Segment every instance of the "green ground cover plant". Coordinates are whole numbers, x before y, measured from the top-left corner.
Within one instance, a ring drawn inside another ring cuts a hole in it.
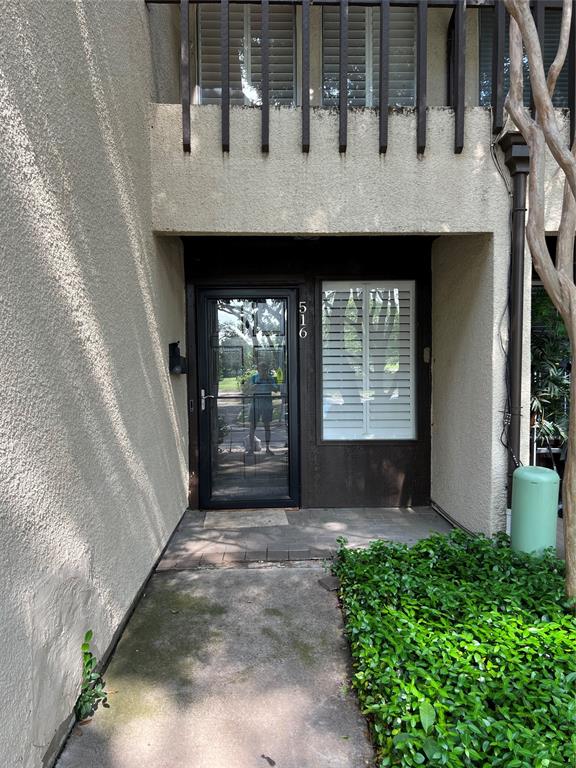
[[[376,748],[378,766],[434,766],[494,768],[576,768],[576,621],[564,596],[563,564],[551,551],[540,557],[513,552],[505,534],[491,539],[455,531],[447,536],[434,535],[410,548],[405,545],[378,541],[365,550],[350,550],[342,542],[333,568],[341,581],[340,593],[354,665],[353,681]]]
[[[99,705],[108,708],[108,694],[105,688],[105,683],[101,675],[96,669],[98,663],[96,658],[92,653],[90,649],[90,644],[93,638],[93,630],[88,630],[85,635],[81,648],[82,654],[82,678],[80,694],[75,706],[75,713],[78,720],[82,721],[92,717]]]

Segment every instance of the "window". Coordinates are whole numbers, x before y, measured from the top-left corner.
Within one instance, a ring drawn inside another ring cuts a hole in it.
[[[479,33],[480,49],[479,53],[480,63],[480,105],[487,106],[491,105],[492,91],[492,57],[494,34],[494,9],[480,8],[480,29]],[[549,68],[556,54],[560,33],[561,13],[559,9],[549,9],[545,9],[544,41],[543,50],[545,67]],[[557,107],[568,107],[568,68],[566,63],[559,77],[552,103]],[[504,92],[507,93],[509,86],[509,39],[508,32],[509,18],[507,14],[506,21],[504,65]],[[524,101],[527,106],[530,102],[530,87],[527,61],[525,58],[524,67]]]
[[[415,439],[415,435],[414,282],[371,282],[329,281],[322,284],[322,439],[327,440],[382,440]]]
[[[261,11],[258,5],[233,5],[229,6],[230,32],[229,58],[230,76],[230,104],[235,105],[261,105]],[[289,6],[270,6],[270,100],[272,105],[293,105],[295,101],[295,62],[294,49],[295,45],[294,8]],[[210,5],[200,4],[198,12],[199,66],[200,100],[202,104],[220,104],[221,97],[220,42],[220,7],[216,4]]]
[[[379,36],[380,8],[356,7],[350,6],[349,10],[348,61],[348,95],[349,105],[355,107],[377,107],[379,102]],[[415,66],[416,14],[413,8],[395,8],[390,10],[390,59],[389,104],[400,106],[412,106],[415,102]],[[323,71],[323,105],[337,107],[339,94],[339,8],[326,6],[323,10],[323,38],[322,49]]]

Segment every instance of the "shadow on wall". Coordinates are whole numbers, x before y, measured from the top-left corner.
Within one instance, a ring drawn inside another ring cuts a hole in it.
[[[93,626],[102,652],[185,507],[186,446],[184,381],[170,381],[166,357],[168,342],[184,328],[184,289],[179,242],[155,240],[151,230],[147,105],[151,93],[145,4],[100,5],[76,0],[65,4],[13,4],[6,9],[2,35],[16,44],[0,44],[0,191],[5,202],[1,215],[8,264],[2,276],[0,319],[3,353],[0,375],[0,427],[3,434],[1,492],[11,519],[4,540],[6,571],[12,575],[5,593],[10,609],[5,629],[15,646],[6,689],[20,691],[0,746],[12,760],[35,766],[73,706],[81,669],[77,659],[83,632]],[[180,280],[180,295],[173,294]]]

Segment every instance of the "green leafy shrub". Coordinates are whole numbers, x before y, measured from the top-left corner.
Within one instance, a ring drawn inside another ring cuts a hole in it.
[[[75,714],[80,721],[92,716],[100,704],[105,707],[108,707],[107,693],[105,689],[105,683],[100,673],[96,671],[97,660],[90,650],[90,643],[93,637],[93,632],[90,630],[85,633],[83,645],[81,647],[83,657],[82,674],[82,681],[80,694],[75,706]]]
[[[434,535],[412,547],[379,541],[366,550],[350,550],[341,545],[334,568],[341,581],[341,597],[354,665],[353,683],[376,746],[379,766],[477,766],[481,768],[567,768],[576,764],[576,621],[564,597],[563,564],[551,551],[540,558],[511,551],[507,536],[499,535],[492,540],[456,531],[447,536]]]
[[[534,286],[532,292],[531,358],[532,366],[531,409],[533,423],[536,428],[535,436],[538,446],[556,445],[561,446],[567,441],[568,427],[568,414],[570,398],[570,341],[562,319],[542,286]]]

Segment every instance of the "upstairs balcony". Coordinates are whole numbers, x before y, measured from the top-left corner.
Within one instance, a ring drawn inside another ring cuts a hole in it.
[[[261,111],[261,152],[270,151],[270,110],[280,107],[301,108],[301,150],[310,152],[310,115],[313,108],[338,108],[338,150],[343,154],[348,148],[348,112],[354,108],[375,109],[378,115],[378,151],[385,154],[388,148],[390,110],[412,108],[416,115],[415,149],[424,154],[427,142],[427,111],[430,106],[449,106],[454,112],[454,153],[463,152],[466,106],[491,106],[493,133],[498,134],[502,129],[509,60],[507,35],[508,19],[502,0],[260,0],[256,2],[232,0],[146,0],[150,9],[155,11],[156,41],[168,50],[166,35],[172,35],[173,51],[179,50],[179,93],[182,111],[182,150],[191,151],[191,106],[219,104],[222,152],[230,152],[230,109],[236,105],[253,106]],[[561,0],[534,0],[534,17],[544,45],[545,60],[553,60],[559,35]],[[571,137],[573,137],[576,100],[575,69],[576,35],[572,34],[568,63],[558,86],[557,106],[571,109]],[[180,33],[177,42],[172,34],[177,24]]]
[[[505,211],[508,199],[494,160],[494,142],[504,125],[504,102],[508,87],[508,18],[502,0],[259,0],[148,0],[157,92],[151,115],[155,227],[162,232],[280,231],[285,232],[485,232],[491,206]],[[574,136],[576,108],[576,35],[571,35],[569,59],[559,80],[554,102],[565,114],[567,139]],[[548,64],[554,59],[560,28],[561,0],[537,0],[533,8]],[[525,99],[530,104],[529,80],[526,76]],[[268,224],[256,212],[267,210]]]

